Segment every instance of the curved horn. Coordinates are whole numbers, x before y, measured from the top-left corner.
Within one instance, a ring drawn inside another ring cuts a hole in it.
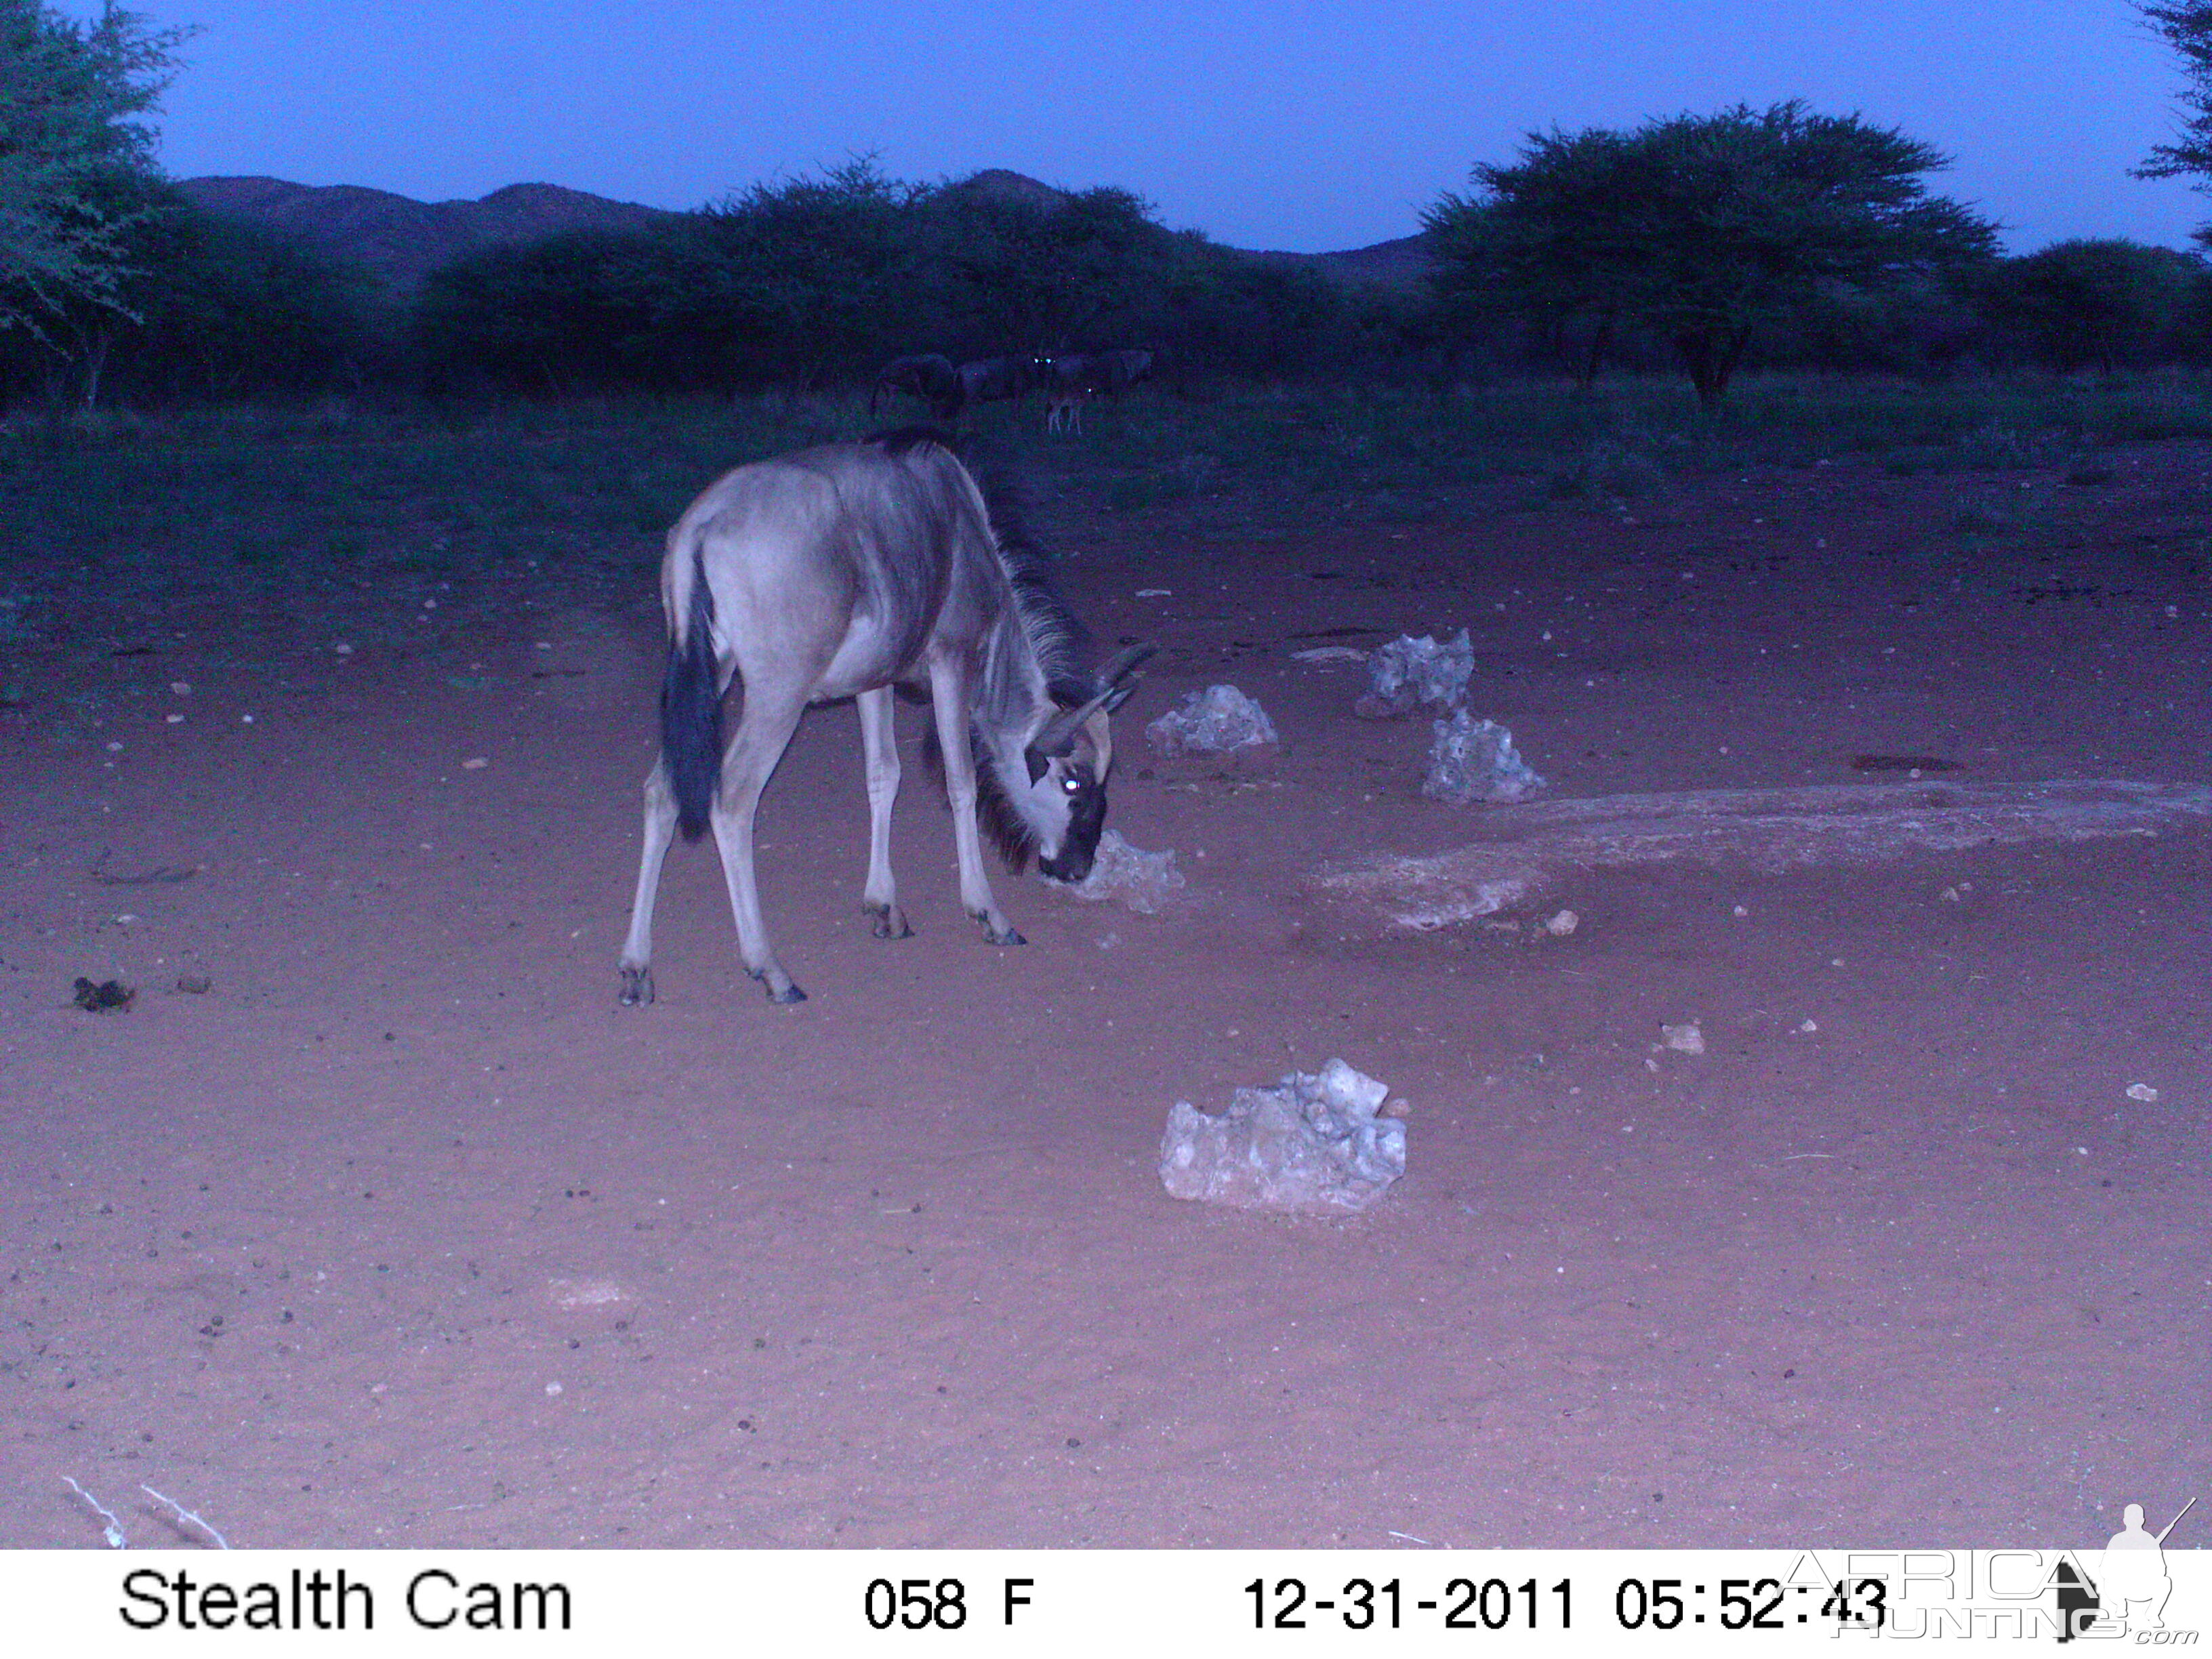
[[[1042,774],[1045,757],[1063,757],[1071,751],[1077,733],[1093,714],[1116,709],[1136,689],[1129,677],[1136,667],[1157,653],[1157,646],[1148,643],[1127,647],[1104,665],[1094,683],[1097,689],[1081,704],[1058,713],[1041,728],[1027,747],[1027,763],[1032,784]]]
[[[1102,687],[1109,688],[1119,684],[1134,669],[1156,653],[1158,647],[1155,644],[1143,643],[1124,649],[1102,667],[1097,675],[1097,682]]]

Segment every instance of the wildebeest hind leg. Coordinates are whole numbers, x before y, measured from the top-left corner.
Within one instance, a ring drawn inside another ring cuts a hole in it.
[[[711,823],[720,852],[738,936],[742,959],[750,975],[762,983],[770,1000],[780,1003],[802,1002],[805,997],[775,959],[759,902],[754,862],[755,821],[761,793],[793,733],[805,706],[805,691],[774,697],[748,685],[738,731],[723,757],[721,788],[713,804]],[[812,684],[810,678],[789,682],[802,686]]]
[[[618,963],[622,977],[621,1003],[630,1006],[653,1003],[654,989],[650,966],[653,920],[662,866],[674,834],[678,813],[663,761],[657,760],[645,783],[641,865],[629,931]]]

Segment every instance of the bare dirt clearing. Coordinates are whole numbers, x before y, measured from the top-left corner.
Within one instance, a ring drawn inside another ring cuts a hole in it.
[[[2207,1422],[2208,834],[1934,853],[1869,868],[1595,870],[1555,878],[1540,908],[1577,912],[1572,935],[1478,921],[1415,934],[1312,890],[1319,867],[1465,842],[1474,815],[1418,796],[1427,726],[1354,719],[1355,672],[1294,662],[1295,650],[1468,626],[1478,653],[1471,699],[1565,796],[1869,782],[1855,756],[1952,760],[1961,784],[2093,778],[2212,783],[2205,549],[2212,452],[2180,443],[2115,453],[2108,485],[2067,489],[2051,473],[1898,477],[1850,464],[1692,484],[1629,507],[1260,537],[1159,520],[1068,538],[1067,589],[1100,636],[1163,644],[1125,732],[1109,822],[1141,848],[1176,848],[1190,887],[1154,917],[998,878],[1026,949],[988,948],[957,906],[946,817],[911,765],[894,851],[914,939],[877,941],[859,908],[866,811],[850,708],[810,715],[763,808],[762,883],[781,950],[813,1000],[770,1008],[739,972],[719,872],[705,847],[670,860],[649,1010],[615,1004],[659,651],[643,535],[635,580],[569,586],[527,573],[248,597],[243,613],[90,577],[5,652],[0,1189],[9,1241],[0,1289],[0,1547],[99,1545],[73,1475],[149,1544],[176,1538],[137,1492],[148,1481],[249,1545],[1527,1545],[2095,1542],[2130,1500],[2167,1514],[2212,1480]],[[1409,1174],[1376,1211],[1347,1222],[1279,1220],[1172,1201],[1152,1170],[1164,1113],[1339,1055],[1410,1099]],[[1279,753],[1237,769],[1148,756],[1136,733],[1183,692],[1225,679],[1260,698],[1283,735]],[[76,976],[137,988],[125,1011],[74,1006]],[[1960,502],[2034,498],[2024,531]],[[1661,1025],[1692,1022],[1703,1053],[1659,1047]]]

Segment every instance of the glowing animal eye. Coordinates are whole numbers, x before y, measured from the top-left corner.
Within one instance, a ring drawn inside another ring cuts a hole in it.
[[[1082,786],[1079,779],[1071,776],[1062,779],[1062,787],[1066,793],[1073,794],[1080,792]]]

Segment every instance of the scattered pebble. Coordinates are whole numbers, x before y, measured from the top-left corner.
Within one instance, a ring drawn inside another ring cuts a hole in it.
[[[1741,902],[1733,907],[1732,915],[1740,919],[1747,917],[1749,913],[1747,908]]]
[[[1167,597],[1172,597],[1172,590],[1163,588],[1147,588],[1136,591],[1135,597],[1139,599],[1146,599]]]
[[[333,646],[334,654],[343,657],[353,654],[354,647],[350,643],[341,641]]]
[[[462,769],[468,770],[483,769],[489,765],[488,759],[483,757],[475,757],[462,762]]]
[[[186,696],[191,694],[192,687],[189,683],[181,681],[171,682],[170,689],[173,694],[179,696]]]
[[[1580,923],[1578,915],[1571,909],[1562,909],[1544,922],[1543,927],[1546,933],[1555,937],[1565,937],[1574,933]]]
[[[2155,1088],[2140,1082],[2128,1086],[2124,1092],[2128,1098],[2143,1103],[2154,1103],[2160,1098],[2159,1091]]]
[[[1796,1029],[1801,1034],[1815,1034],[1820,1029],[1814,1018],[1808,1018],[1802,1020]]]
[[[1661,1030],[1662,1046],[1668,1049],[1686,1054],[1696,1054],[1705,1053],[1705,1042],[1699,1024],[1693,1020],[1677,1024],[1662,1024]]]

